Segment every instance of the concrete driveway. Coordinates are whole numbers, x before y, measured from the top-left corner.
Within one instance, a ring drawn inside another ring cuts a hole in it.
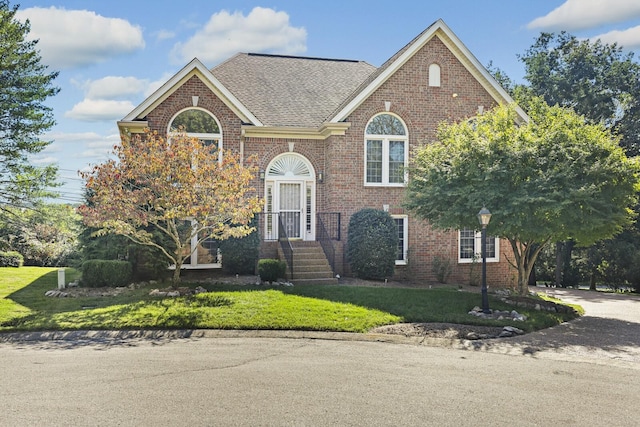
[[[640,364],[640,296],[629,294],[620,294],[556,288],[531,288],[535,291],[543,292],[569,303],[581,305],[585,310],[585,315],[579,319],[547,329],[517,337],[467,345],[467,347],[508,354],[530,355],[536,358],[550,358],[560,360],[568,360],[585,361],[606,364]]]

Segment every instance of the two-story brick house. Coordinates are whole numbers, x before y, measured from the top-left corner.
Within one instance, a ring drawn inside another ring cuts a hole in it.
[[[213,141],[225,150],[239,152],[243,158],[258,156],[260,172],[254,185],[265,200],[264,213],[260,215],[259,231],[264,240],[262,254],[275,257],[284,233],[293,243],[293,253],[307,245],[295,243],[321,241],[335,274],[350,273],[345,255],[348,222],[352,214],[365,207],[388,210],[397,222],[400,241],[396,263],[396,275],[414,280],[435,281],[434,260],[445,261],[452,267],[451,281],[465,283],[471,281],[480,244],[479,233],[473,230],[445,231],[435,230],[402,208],[406,178],[404,167],[409,164],[412,150],[434,141],[438,123],[471,117],[499,103],[514,102],[442,20],[438,20],[378,68],[361,61],[240,53],[210,70],[195,58],[117,124],[123,134],[137,133],[146,128],[166,132],[196,116],[203,125],[186,131],[202,139]],[[498,239],[490,239],[488,246],[488,280],[493,285],[509,285],[515,275],[508,263],[509,247]],[[205,256],[192,256],[187,268],[219,267],[204,248]],[[290,259],[287,250],[279,255]]]

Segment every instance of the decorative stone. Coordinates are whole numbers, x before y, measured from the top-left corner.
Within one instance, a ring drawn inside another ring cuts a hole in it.
[[[504,326],[502,331],[506,331],[510,332],[514,334],[520,335],[524,334],[524,331],[518,328],[511,326]]]

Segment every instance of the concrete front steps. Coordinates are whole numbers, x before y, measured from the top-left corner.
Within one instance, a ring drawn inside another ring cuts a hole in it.
[[[319,242],[313,241],[291,241],[293,252],[293,277],[291,277],[290,269],[287,265],[287,275],[294,284],[337,284],[338,282],[334,274]],[[280,246],[278,252],[281,259],[285,259]]]

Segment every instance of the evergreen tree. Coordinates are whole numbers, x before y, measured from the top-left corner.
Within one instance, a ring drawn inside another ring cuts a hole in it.
[[[41,63],[41,57],[36,49],[37,41],[30,41],[26,39],[30,29],[29,21],[23,23],[14,19],[18,6],[10,7],[8,0],[0,0],[0,210],[4,211],[7,206],[30,206],[41,197],[51,194],[46,190],[54,185],[57,171],[54,166],[39,168],[30,164],[28,156],[42,151],[50,143],[40,140],[40,136],[54,125],[52,110],[43,104],[46,99],[58,93],[59,89],[51,84],[59,73],[47,71],[47,66]]]

